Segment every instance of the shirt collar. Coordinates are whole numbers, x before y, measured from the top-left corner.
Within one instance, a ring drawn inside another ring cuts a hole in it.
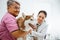
[[[11,14],[8,12],[6,13],[9,15],[14,19],[16,19],[16,17],[15,17]]]

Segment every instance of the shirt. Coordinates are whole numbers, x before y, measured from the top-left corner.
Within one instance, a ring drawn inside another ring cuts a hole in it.
[[[45,35],[46,35],[47,29],[48,26],[46,22],[45,21],[41,23],[43,24],[41,24],[35,25],[38,26],[37,31],[38,32],[32,31],[32,36],[38,37],[37,38],[37,40],[43,40]],[[36,23],[37,23],[37,22],[36,21]]]
[[[11,34],[11,32],[17,30],[18,28],[17,24],[16,19],[14,16],[9,13],[6,13],[3,17],[1,21],[0,28],[0,39],[3,40],[16,40]]]

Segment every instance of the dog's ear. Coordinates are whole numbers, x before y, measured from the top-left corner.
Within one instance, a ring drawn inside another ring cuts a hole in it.
[[[32,15],[33,18],[34,14],[34,12]]]
[[[22,13],[22,17],[25,18],[26,17],[24,13]]]

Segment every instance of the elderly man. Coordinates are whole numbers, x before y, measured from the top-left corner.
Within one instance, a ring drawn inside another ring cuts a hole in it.
[[[17,40],[18,37],[26,36],[30,31],[30,29],[28,32],[24,32],[20,30],[19,30],[16,20],[17,15],[18,16],[20,9],[20,5],[17,1],[13,0],[9,0],[8,2],[7,0],[7,8],[8,12],[4,15],[1,21],[0,28],[0,40]]]

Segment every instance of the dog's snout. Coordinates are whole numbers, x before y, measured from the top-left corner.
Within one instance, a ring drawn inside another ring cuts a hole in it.
[[[29,19],[32,21],[33,21],[33,19]]]

